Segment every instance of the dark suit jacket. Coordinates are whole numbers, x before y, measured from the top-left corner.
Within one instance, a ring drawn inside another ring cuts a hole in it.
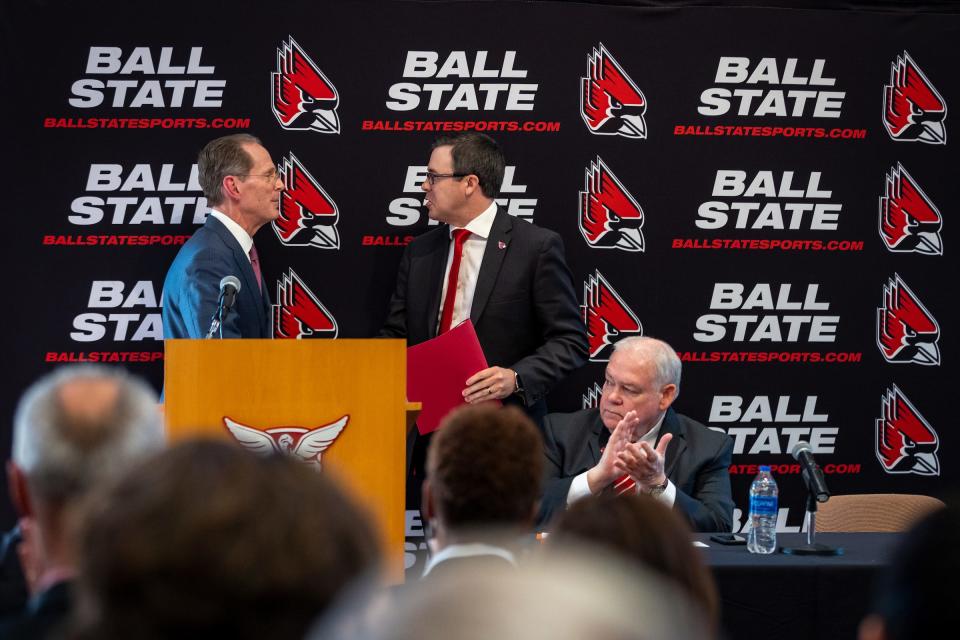
[[[44,591],[31,598],[22,614],[3,621],[0,625],[0,638],[12,640],[18,639],[31,640],[42,640],[49,637],[61,637],[52,635],[66,624],[71,611],[71,593],[72,585],[70,581],[55,583]]]
[[[228,229],[213,216],[208,216],[205,225],[199,228],[180,250],[168,271],[163,288],[164,299],[162,313],[164,338],[204,338],[209,328],[212,317],[218,307],[220,281],[226,275],[236,276],[241,284],[234,306],[229,312],[222,325],[223,338],[272,338],[272,314],[269,296],[264,282],[262,295],[250,261]]]
[[[691,419],[668,408],[657,439],[670,432],[674,436],[667,448],[665,456],[665,473],[677,489],[674,507],[684,513],[694,531],[731,531],[734,505],[732,498],[729,471],[734,441],[728,436],[711,430]],[[601,438],[607,430],[600,417],[598,409],[589,409],[569,414],[549,414],[544,420],[545,452],[545,494],[541,505],[540,524],[547,524],[553,515],[565,509],[567,495],[573,478],[599,463]]]
[[[499,209],[492,226],[480,267],[471,310],[471,318],[489,366],[499,366],[516,370],[523,386],[523,402],[532,414],[545,413],[545,396],[556,383],[585,362],[588,345],[569,270],[565,262],[562,242],[558,234],[515,218]],[[397,281],[381,336],[405,338],[411,346],[436,337],[441,293],[450,240],[448,226],[442,225],[414,239],[407,247],[399,266]]]

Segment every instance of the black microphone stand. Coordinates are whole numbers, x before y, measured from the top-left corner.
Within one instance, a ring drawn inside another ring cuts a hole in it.
[[[789,555],[806,556],[810,555],[819,556],[842,556],[845,550],[841,547],[836,547],[815,543],[817,501],[816,494],[812,487],[805,471],[803,477],[808,490],[807,501],[807,544],[795,547],[783,547],[782,552]]]
[[[219,336],[222,340],[222,322],[224,310],[225,292],[222,290],[218,302],[218,308],[214,313],[211,320],[211,324],[207,333],[204,339],[211,339],[220,332]]]

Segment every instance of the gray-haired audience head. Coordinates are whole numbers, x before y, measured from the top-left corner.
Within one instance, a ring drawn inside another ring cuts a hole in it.
[[[32,500],[63,504],[83,495],[101,479],[115,474],[141,455],[162,448],[165,438],[162,418],[156,394],[143,382],[120,369],[94,365],[81,365],[60,368],[35,382],[23,395],[15,414],[12,449],[12,462],[26,480]]]
[[[397,592],[390,601],[359,599],[325,620],[307,637],[313,640],[445,640],[452,637],[462,640],[498,640],[510,638],[529,640],[580,640],[591,637],[606,640],[701,640],[715,637],[694,604],[674,585],[640,567],[587,550],[575,556],[550,555],[549,562],[534,562],[514,571],[495,566],[459,567],[454,571]]]

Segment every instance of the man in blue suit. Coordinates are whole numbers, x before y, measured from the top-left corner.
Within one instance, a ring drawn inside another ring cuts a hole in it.
[[[226,276],[235,276],[241,285],[233,307],[222,320],[220,335],[225,338],[268,338],[272,336],[270,300],[260,268],[253,237],[261,227],[277,218],[283,183],[269,154],[256,137],[246,134],[236,134],[215,139],[205,146],[198,158],[199,182],[212,210],[206,221],[182,247],[168,271],[163,287],[164,301],[162,314],[164,338],[205,338],[219,304],[220,282]]]

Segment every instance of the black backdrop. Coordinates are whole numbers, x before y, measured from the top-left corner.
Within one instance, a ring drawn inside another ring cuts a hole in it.
[[[428,228],[417,187],[434,136],[471,128],[495,135],[509,157],[504,206],[563,235],[570,267],[595,334],[598,355],[550,396],[552,410],[579,409],[603,374],[603,327],[669,340],[686,361],[679,410],[738,437],[732,479],[740,508],[756,464],[776,464],[781,488],[781,530],[797,530],[804,514],[801,480],[786,451],[797,438],[812,441],[834,492],[910,492],[943,495],[956,478],[949,398],[958,355],[951,219],[960,199],[951,104],[960,101],[956,55],[960,18],[954,11],[857,8],[845,10],[568,3],[395,1],[264,4],[175,3],[154,7],[29,3],[2,13],[6,198],[4,257],[8,286],[4,347],[8,365],[0,401],[8,424],[20,390],[60,360],[120,360],[158,385],[161,379],[160,290],[167,265],[206,212],[192,173],[197,150],[213,136],[249,130],[294,174],[288,212],[311,209],[322,226],[286,235],[266,227],[256,238],[268,280],[311,291],[315,308],[283,309],[309,337],[372,337],[382,321],[403,243]],[[641,113],[643,136],[627,137],[617,123],[588,125],[582,87],[603,58],[629,80],[612,89],[628,112]],[[284,129],[273,96],[286,79],[321,100],[336,92],[334,126],[304,115]],[[612,206],[636,231],[595,236],[582,229],[581,202]],[[878,308],[894,312],[887,326],[918,330],[921,348],[881,350]],[[883,443],[905,431],[926,458],[886,456]],[[899,204],[927,225],[904,239]],[[589,193],[589,172],[607,172],[604,192]],[[300,54],[295,79],[279,57],[289,51]],[[904,96],[922,107],[908,127]],[[412,550],[420,528],[411,513]],[[883,219],[898,230],[880,234]]]

